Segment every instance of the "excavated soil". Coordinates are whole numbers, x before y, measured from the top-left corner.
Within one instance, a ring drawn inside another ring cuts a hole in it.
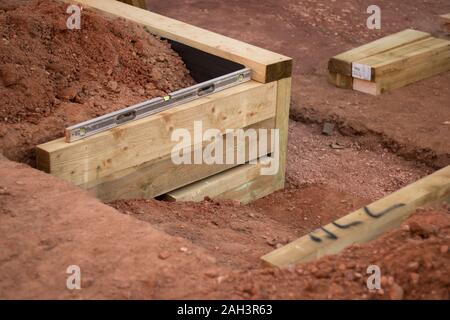
[[[292,118],[309,123],[290,121],[287,162],[287,188],[245,206],[235,201],[215,201],[208,199],[199,203],[170,203],[153,200],[119,200],[106,205],[71,184],[22,164],[0,157],[0,298],[122,298],[179,299],[192,298],[307,299],[314,298],[337,299],[450,299],[450,209],[446,207],[420,210],[398,228],[367,244],[353,245],[339,254],[280,270],[261,266],[259,257],[311,231],[431,173],[433,168],[447,164],[448,139],[437,139],[436,135],[445,133],[447,127],[435,126],[448,116],[440,102],[448,97],[443,84],[444,75],[380,101],[328,87],[323,69],[333,43],[333,52],[355,44],[354,35],[363,43],[372,38],[358,28],[334,28],[343,22],[339,14],[348,15],[361,5],[359,1],[287,1],[263,4],[259,1],[216,3],[205,1],[178,1],[175,5],[169,0],[166,6],[152,1],[151,9],[182,15],[184,20],[293,56],[298,62],[294,70]],[[33,145],[58,137],[65,126],[172,90],[193,83],[181,60],[166,43],[149,35],[139,27],[119,20],[109,21],[92,12],[84,11],[83,29],[79,33],[65,30],[65,6],[50,1],[8,0],[0,2],[0,29],[3,41],[0,45],[0,113],[0,148],[6,156],[16,161],[31,162]],[[435,84],[439,94],[426,98],[430,118],[426,118],[421,108],[412,107],[413,114],[405,115],[403,101],[418,100]],[[373,263],[381,267],[382,291],[370,292],[366,286],[366,268]],[[80,265],[82,273],[82,290],[66,290],[67,266]],[[350,104],[341,106],[351,94],[351,101],[364,101],[364,119],[352,120],[357,108]],[[412,0],[421,10],[417,16],[434,14],[434,5]],[[326,120],[339,124],[329,135],[322,135],[320,123]],[[376,125],[385,124],[386,132],[371,132],[369,118]],[[390,24],[392,14],[385,13],[388,31],[399,26]],[[337,8],[339,2],[343,5],[341,13],[329,15],[329,10]],[[335,104],[342,112],[339,119],[329,107]],[[400,146],[396,151],[409,160],[392,153],[393,145]],[[422,27],[430,26],[429,20],[423,19]],[[315,19],[327,21],[322,28]],[[231,13],[235,24],[228,24]],[[255,12],[262,19],[254,20]],[[425,120],[418,126],[417,118]],[[213,14],[217,19],[205,19]],[[309,10],[300,10],[302,4]]]
[[[34,146],[62,136],[66,127],[128,106],[195,84],[180,57],[171,49],[169,44],[151,35],[141,27],[121,20],[111,21],[89,10],[83,10],[81,30],[67,30],[66,21],[69,16],[66,12],[67,4],[52,1],[1,1],[0,9],[0,146],[5,156],[13,160],[34,164]]]

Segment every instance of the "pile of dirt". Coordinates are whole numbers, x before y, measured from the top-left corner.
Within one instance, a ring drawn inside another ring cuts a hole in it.
[[[65,24],[70,15],[66,13],[67,4],[48,0],[30,1],[2,1],[0,7],[0,145],[4,154],[12,160],[33,163],[33,149],[35,145],[62,136],[65,127],[120,109],[126,106],[147,100],[195,84],[180,57],[173,51],[168,43],[151,35],[141,26],[122,20],[108,20],[99,14],[88,10],[81,11],[81,30],[69,30]]]

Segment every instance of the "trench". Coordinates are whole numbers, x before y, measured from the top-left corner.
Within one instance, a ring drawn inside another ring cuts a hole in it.
[[[252,269],[260,265],[259,257],[311,231],[408,184],[430,173],[430,168],[415,161],[404,160],[377,143],[365,145],[336,131],[324,136],[319,125],[291,121],[289,131],[286,189],[244,206],[234,201],[216,201],[208,199],[199,203],[171,203],[147,199],[117,200],[109,204],[120,212],[144,221],[169,234],[187,239],[195,246],[203,248],[221,265],[241,270]],[[0,144],[2,153],[12,160],[35,166],[35,146],[62,136],[63,129],[71,124],[96,117],[134,103],[176,90],[220,73],[206,74],[203,65],[210,56],[200,56],[185,46],[151,38],[145,31],[137,29],[126,33],[124,22],[105,22],[93,12],[88,18],[102,26],[99,36],[87,30],[85,35],[97,39],[109,39],[96,47],[86,43],[79,47],[60,42],[76,55],[66,63],[62,57],[44,51],[50,49],[43,39],[51,35],[58,41],[58,33],[53,34],[57,17],[51,16],[44,20],[40,34],[32,34],[30,27],[36,22],[20,9],[6,11],[0,15],[23,16],[25,20],[18,40],[16,31],[4,24],[0,25],[2,33],[9,44],[6,54],[0,57],[3,118],[0,122]],[[45,52],[36,50],[36,57],[24,58],[18,41],[28,42]],[[176,48],[179,55],[190,61],[190,72],[184,70],[183,62],[169,47]],[[59,5],[43,2],[42,8],[35,10],[36,14],[50,6],[57,11]],[[226,63],[208,63],[226,69]],[[161,75],[166,71],[171,74],[166,79]],[[7,57],[14,56],[19,60],[11,61]],[[95,61],[97,55],[101,55],[103,60]],[[159,65],[155,72],[151,65]],[[142,73],[141,69],[149,73],[150,77]],[[94,55],[85,54],[90,49]],[[146,40],[153,46],[148,48]],[[74,64],[78,69],[72,70]]]
[[[321,126],[291,121],[289,131],[286,188],[246,205],[242,205],[234,201],[217,201],[206,199],[200,203],[186,202],[175,203],[141,199],[131,200],[117,200],[109,204],[121,212],[146,222],[170,235],[187,239],[196,247],[204,249],[214,258],[218,265],[244,271],[259,268],[261,264],[260,257],[312,231],[407,185],[432,172],[430,168],[416,162],[406,160],[390,152],[381,145],[373,145],[369,148],[361,146],[351,138],[336,132],[329,136],[321,135]],[[335,149],[330,145],[341,145],[343,148]]]

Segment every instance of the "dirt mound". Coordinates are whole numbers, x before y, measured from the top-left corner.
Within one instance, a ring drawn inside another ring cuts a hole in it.
[[[140,26],[121,20],[108,20],[96,13],[86,10],[82,11],[80,30],[67,30],[66,21],[69,16],[66,12],[67,5],[56,1],[36,1],[6,2],[0,7],[0,144],[6,156],[14,160],[31,162],[32,158],[30,151],[35,145],[61,136],[66,126],[114,111],[133,104],[194,84],[194,82],[180,57],[171,49],[169,44],[151,35]]]

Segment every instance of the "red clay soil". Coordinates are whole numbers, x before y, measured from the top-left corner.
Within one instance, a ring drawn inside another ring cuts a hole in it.
[[[222,201],[218,202],[210,200],[199,203],[172,203],[153,200],[124,200],[113,202],[111,205],[123,213],[149,223],[154,227],[173,236],[177,236],[187,239],[197,246],[204,248],[217,259],[218,264],[237,270],[253,269],[260,264],[259,257],[274,249],[290,242],[318,227],[348,213],[349,208],[354,209],[364,205],[365,201],[323,186],[312,185],[301,189],[294,189],[276,193],[249,206],[242,206],[238,203],[231,201]],[[278,206],[278,201],[286,205]]]
[[[186,240],[168,235],[155,229],[148,224],[119,213],[81,190],[68,183],[22,164],[11,162],[0,158],[0,299],[32,298],[36,299],[91,298],[114,298],[126,299],[142,297],[149,298],[185,298],[189,295],[198,295],[203,291],[205,286],[213,286],[215,280],[205,277],[202,271],[214,266],[209,256]],[[66,287],[66,269],[71,265],[78,265],[81,269],[81,290],[70,291]],[[158,257],[161,252],[170,254],[170,259],[163,260]],[[189,252],[182,252],[179,248],[188,248]]]
[[[299,122],[291,121],[289,129],[286,178],[288,187],[299,187],[311,184],[322,184],[332,188],[372,202],[405,186],[418,180],[424,176],[430,174],[433,170],[415,161],[407,161],[389,151],[380,141],[372,136],[350,137],[342,135],[336,130],[329,135],[321,135],[321,126],[310,124],[303,124]]]
[[[371,243],[352,246],[339,255],[325,257],[313,262],[279,270],[260,266],[257,262],[258,254],[273,250],[273,243],[288,241],[274,237],[291,235],[300,230],[280,219],[269,210],[260,212],[257,205],[248,208],[233,204],[208,201],[198,204],[177,204],[137,201],[119,204],[126,214],[122,214],[68,183],[24,165],[0,158],[0,298],[220,298],[224,299],[257,298],[293,298],[411,299],[420,298],[449,299],[450,279],[450,211],[446,209],[422,211],[406,221],[402,228],[396,230]],[[370,293],[366,286],[366,267],[372,264],[379,265],[382,275],[382,291]],[[71,291],[66,288],[66,268],[71,265],[78,265],[81,269],[82,289]],[[330,208],[335,204],[339,215],[345,210],[337,201],[343,195],[335,194],[340,197],[329,203]],[[298,211],[297,216],[311,217],[313,221],[304,223],[310,227],[320,224],[310,215]],[[302,194],[316,193],[318,198],[323,190],[309,186]],[[268,222],[275,227],[266,230],[263,224]],[[126,212],[130,205],[134,211]],[[332,218],[324,213],[324,219]]]
[[[430,173],[430,169],[413,162],[406,161],[391,153],[375,142],[369,148],[360,146],[355,140],[335,132],[328,136],[320,135],[320,128],[291,121],[289,131],[287,177],[287,189],[274,193],[247,206],[242,206],[235,202],[224,202],[206,201],[198,204],[192,203],[169,203],[150,200],[132,200],[116,201],[110,204],[121,212],[147,222],[170,235],[183,237],[207,250],[216,258],[218,263],[241,270],[251,268],[258,264],[260,256],[348,213],[407,185]],[[334,149],[329,146],[338,143],[344,149]]]
[[[349,247],[338,255],[324,257],[314,262],[296,265],[284,270],[274,269],[260,269],[249,272],[233,274],[222,280],[218,295],[227,294],[249,299],[390,299],[394,300],[409,299],[450,299],[450,210],[447,208],[420,210],[404,222],[401,228],[392,231],[369,243]],[[370,264],[380,266],[381,276],[381,290],[369,291],[366,285],[368,276],[367,269]]]
[[[187,1],[151,5],[182,15],[178,18],[204,25],[209,28],[295,57],[300,62],[295,69],[293,116],[296,120],[321,122],[329,118],[340,125],[329,136],[321,135],[319,125],[290,121],[287,162],[287,188],[245,206],[233,201],[205,201],[198,203],[171,203],[148,200],[116,201],[108,206],[73,185],[22,164],[0,157],[0,298],[129,298],[168,299],[199,298],[302,299],[315,298],[338,299],[411,299],[420,298],[449,299],[450,279],[450,212],[448,208],[426,209],[408,219],[403,226],[370,243],[352,246],[340,254],[279,270],[261,266],[259,257],[331,221],[402,187],[432,172],[430,168],[417,162],[403,159],[389,151],[394,145],[385,142],[390,139],[403,147],[398,150],[403,156],[410,150],[415,158],[436,166],[445,163],[448,141],[434,136],[441,133],[434,116],[445,122],[447,111],[437,102],[448,97],[441,82],[436,85],[438,96],[425,97],[430,103],[428,119],[421,109],[407,114],[396,107],[409,99],[423,100],[432,80],[426,80],[414,89],[400,89],[396,99],[375,98],[328,87],[323,69],[330,52],[374,38],[360,27],[339,28],[340,23],[350,25],[365,14],[355,12],[364,6],[358,1],[290,1],[261,3],[256,1],[219,3],[193,0],[187,10]],[[23,37],[28,41],[11,46],[0,45],[0,64],[19,64],[17,83],[6,88],[4,74],[1,68],[0,90],[4,97],[32,103],[46,102],[39,111],[0,105],[11,118],[0,120],[0,148],[14,160],[31,160],[29,151],[36,144],[58,136],[66,125],[148,98],[157,90],[166,91],[166,80],[173,84],[192,82],[182,62],[165,43],[148,35],[142,29],[119,21],[111,22],[87,11],[83,16],[94,24],[85,26],[80,34],[58,29],[58,23],[65,23],[66,14],[55,14],[61,5],[48,1],[33,1],[34,14],[22,9],[13,10],[19,1],[7,0],[0,3],[0,19],[8,19],[18,27],[13,29],[0,24],[1,36],[13,44]],[[329,101],[338,106],[346,100],[368,102],[365,117],[376,120],[379,116],[386,122],[385,140],[369,133],[368,121],[352,121],[354,106],[345,104],[341,118],[336,117]],[[373,263],[381,267],[383,290],[370,293],[366,286],[366,268]],[[66,270],[71,264],[81,267],[82,290],[69,291],[66,287]],[[435,5],[412,0],[422,11],[413,13],[424,20],[418,26],[429,26]],[[177,79],[159,79],[149,61],[153,61],[161,72],[174,65],[180,68]],[[80,83],[82,89],[71,99],[57,97],[70,83]],[[391,13],[383,14],[387,28],[397,28]],[[28,79],[37,79],[43,84],[39,90],[30,90]],[[50,56],[62,69],[47,67]],[[408,144],[401,142],[404,135],[418,138]],[[59,49],[77,53],[63,59]],[[24,53],[30,49],[34,50],[38,59]],[[166,58],[159,62],[156,47]],[[424,120],[422,128],[417,121],[421,116]],[[338,18],[344,12],[349,21]],[[419,146],[429,142],[426,151]],[[34,28],[35,24],[42,24],[45,28]],[[16,90],[25,90],[22,98]],[[14,80],[11,72],[6,82]],[[51,44],[48,35],[58,42]],[[412,90],[406,97],[404,90]],[[394,133],[387,129],[397,127]],[[307,6],[300,10],[299,3]],[[406,120],[396,118],[401,114]],[[208,19],[213,13],[216,19]]]
[[[0,1],[0,147],[7,158],[33,164],[34,146],[62,136],[65,127],[83,121],[144,101],[193,84],[194,82],[180,57],[171,49],[169,44],[151,35],[141,27],[121,20],[111,21],[89,10],[83,10],[81,30],[67,30],[66,21],[69,16],[66,12],[67,4],[48,0],[40,1]]]
[[[294,59],[291,118],[302,121],[322,123],[326,121],[336,122],[343,133],[351,135],[372,135],[391,150],[408,158],[418,159],[438,169],[450,164],[450,71],[376,97],[353,91],[336,88],[327,82],[327,64],[330,57],[387,35],[409,28],[430,32],[437,37],[446,37],[439,24],[438,15],[450,12],[450,2],[446,0],[425,1],[421,0],[380,0],[375,3],[381,8],[381,30],[369,30],[366,26],[366,21],[369,16],[366,11],[371,2],[359,0],[320,1],[314,0],[255,0],[241,1],[169,0],[165,1],[147,0],[148,7],[152,11],[287,55]]]

